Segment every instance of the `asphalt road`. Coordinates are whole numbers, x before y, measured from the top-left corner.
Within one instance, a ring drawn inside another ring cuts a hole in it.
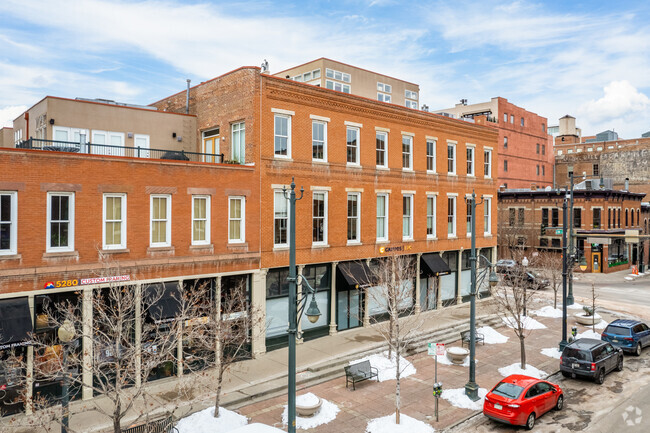
[[[607,302],[626,303],[637,305],[650,306],[650,276],[645,276],[631,281],[621,279],[614,281],[594,278],[594,280],[599,300]],[[591,297],[591,281],[587,280],[578,280],[573,283],[574,292],[574,296],[589,298]]]

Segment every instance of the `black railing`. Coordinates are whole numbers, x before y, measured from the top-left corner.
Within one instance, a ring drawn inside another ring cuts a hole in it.
[[[80,153],[109,156],[142,158],[151,159],[160,159],[186,161],[216,163],[224,163],[224,154],[210,154],[162,149],[155,149],[139,147],[132,147],[86,143],[78,143],[72,142],[31,138],[17,144],[16,148],[76,153]]]

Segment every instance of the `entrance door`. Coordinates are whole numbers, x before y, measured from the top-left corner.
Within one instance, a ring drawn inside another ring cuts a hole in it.
[[[337,330],[344,330],[361,326],[362,320],[361,297],[360,290],[356,289],[337,291]]]
[[[599,253],[592,253],[592,272],[595,273],[601,273],[602,271],[602,253],[598,252]]]
[[[203,136],[202,153],[205,155],[202,155],[202,161],[212,163],[216,162],[220,162],[217,155],[218,155],[220,150],[220,146],[219,139],[220,141],[219,128],[203,132]]]

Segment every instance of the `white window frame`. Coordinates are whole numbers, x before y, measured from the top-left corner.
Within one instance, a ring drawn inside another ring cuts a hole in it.
[[[427,139],[426,141],[427,173],[435,174],[437,172],[436,167],[436,162],[437,140],[433,139]],[[432,154],[429,153],[429,146],[430,142],[432,145]],[[430,159],[432,162],[432,169],[429,169],[429,163]]]
[[[382,92],[377,92],[377,100],[381,102],[392,103],[392,98],[390,94],[380,93]]]
[[[413,171],[413,136],[409,135],[402,135],[402,169],[405,171]],[[404,156],[408,154],[408,166],[404,168]],[[404,152],[404,147],[405,143],[404,142],[405,138],[408,142],[408,152]]]
[[[457,236],[457,196],[448,194],[447,197],[448,204],[447,205],[448,209],[447,216],[447,238],[456,238]],[[452,232],[449,231],[449,215],[450,217],[449,210],[450,212],[449,203],[451,199],[453,202],[453,207],[450,209],[453,211],[452,218],[451,226]]]
[[[490,148],[484,148],[484,178],[491,178],[492,166],[492,149]],[[486,168],[487,168],[488,175],[485,174]],[[490,157],[486,158],[485,158],[486,153]]]
[[[47,217],[46,240],[46,252],[74,252],[75,228],[75,192],[47,192]],[[53,196],[65,196],[69,197],[69,207],[68,211],[69,219],[67,220],[69,225],[68,230],[68,245],[64,247],[50,247],[51,241],[51,202]]]
[[[457,161],[457,144],[453,142],[447,142],[447,167],[448,175],[456,175]],[[453,155],[451,161],[452,161],[453,171],[449,171],[449,150],[450,146],[453,150]]]
[[[504,113],[504,123],[507,123],[508,121],[508,114],[506,113]]]
[[[312,161],[327,162],[327,150],[328,132],[327,130],[328,122],[319,120],[312,120]],[[314,140],[313,130],[315,124],[323,125],[323,159],[313,158],[313,146],[315,139]]]
[[[245,163],[246,143],[245,145],[246,140],[245,139],[246,135],[245,122],[236,122],[231,124],[231,159],[243,164]],[[239,144],[238,148],[236,152],[235,144],[236,146],[235,137],[236,132],[240,136]],[[290,122],[288,132],[291,136]],[[288,149],[290,149],[290,140],[289,138]],[[238,158],[235,158],[237,154]]]
[[[159,247],[171,247],[171,232],[172,216],[171,212],[172,208],[171,204],[172,198],[171,194],[151,194],[150,197],[150,247],[154,248]],[[166,198],[166,210],[167,218],[164,220],[156,220],[159,221],[166,221],[166,238],[165,242],[153,242],[153,223],[155,222],[153,216],[153,203],[155,198]]]
[[[392,93],[392,87],[391,85],[380,82],[377,82],[377,90],[380,92],[388,93]]]
[[[211,195],[192,195],[192,207],[191,216],[192,220],[191,229],[191,245],[209,245],[211,238],[211,232],[210,228],[211,214],[210,212],[211,208]],[[194,212],[195,208],[195,200],[206,200],[205,231],[205,239],[194,241],[194,224],[195,220],[198,220]]]
[[[92,136],[91,153],[95,154],[111,156],[125,156],[125,134],[121,132],[106,131],[100,130],[92,130]],[[101,145],[100,143],[97,143],[97,136],[104,136],[104,146],[116,146],[114,147],[93,147],[92,144]],[[112,144],[112,138],[118,138],[121,144]],[[71,134],[74,134],[75,130],[71,128]]]
[[[491,205],[492,199],[491,197],[487,197],[483,196],[484,204],[484,236],[492,235],[491,234]]]
[[[376,164],[377,167],[384,168],[388,168],[388,155],[387,151],[388,145],[388,132],[384,131],[376,131],[375,150],[375,164],[377,160],[377,156],[381,151],[383,154],[383,165]],[[380,135],[384,137],[384,149],[380,150],[377,146],[377,137]]]
[[[102,223],[103,245],[103,250],[120,249],[127,249],[127,212],[126,208],[127,204],[127,195],[124,193],[105,193],[103,196]],[[118,220],[107,221],[106,218],[107,202],[107,198],[121,198],[121,213],[119,221],[121,225],[120,229],[121,231],[121,240],[119,244],[107,244],[106,231],[106,224],[109,222],[117,222]]]
[[[405,98],[417,101],[418,99],[418,93],[407,89],[405,91]]]
[[[467,237],[471,237],[472,232],[471,228],[471,224],[472,220],[471,219],[473,216],[471,212],[472,212],[471,204],[469,199],[471,198],[471,195],[466,195],[466,201],[465,199],[466,205],[466,232]]]
[[[471,160],[471,164],[470,169],[471,167],[471,172],[468,171],[467,176],[474,177],[475,177],[476,155],[475,147],[474,146],[466,145],[466,155],[470,152],[472,156]],[[468,162],[470,161],[465,161]]]
[[[278,158],[291,159],[291,135],[292,137],[291,118],[292,116],[285,114],[274,113],[274,158]],[[275,145],[275,137],[284,137],[279,135],[276,129],[276,118],[282,118],[287,120],[287,151],[286,155],[278,154]]]
[[[436,221],[436,217],[437,195],[433,194],[428,194],[427,197],[427,239],[437,239]],[[431,222],[432,233],[428,233],[429,226],[429,222]],[[429,200],[432,204],[431,213],[429,213]]]
[[[339,82],[328,80],[326,80],[326,88],[332,90],[344,93],[346,93],[350,94],[351,92],[351,86],[348,84],[344,84]],[[336,89],[337,84],[340,88],[341,89]]]
[[[380,196],[384,198],[384,208],[383,210],[384,216],[379,216],[379,214],[376,215],[376,226],[380,218],[383,218],[383,226],[384,236],[380,237],[378,233],[376,233],[376,242],[387,242],[389,239],[389,193],[378,193],[376,203],[378,206],[377,202]],[[379,210],[379,208],[377,205],[377,213]]]
[[[361,226],[361,192],[348,192],[346,198],[346,232],[347,244],[361,244],[361,232],[360,234]],[[356,218],[356,232],[357,236],[355,239],[351,239],[347,238],[347,223],[350,218]],[[349,216],[349,212],[348,205],[349,200],[352,196],[356,197],[357,209],[357,215],[352,217]]]
[[[414,109],[418,109],[418,105],[417,101],[407,100],[409,99],[405,100],[405,106],[408,108]]]
[[[273,197],[274,197],[273,215],[273,236],[274,248],[285,248],[289,246],[289,236],[291,213],[290,204],[288,198],[284,196],[284,191],[281,189],[275,189]],[[279,193],[285,201],[286,205],[286,243],[275,243],[276,236],[276,223],[276,210],[275,206],[276,202],[276,198]]]
[[[17,217],[17,191],[0,191],[0,195],[8,195],[10,198],[10,204],[11,208],[9,218],[9,222],[10,226],[9,231],[10,240],[8,249],[0,249],[0,256],[5,255],[13,255],[17,254],[17,226],[18,222]],[[49,235],[48,237],[48,245],[49,243]]]
[[[360,166],[360,128],[352,126],[346,126],[346,162],[348,166]],[[347,161],[347,153],[349,147],[347,143],[348,143],[348,131],[356,131],[356,145],[355,158],[355,162],[351,162]]]
[[[245,238],[246,204],[246,198],[243,196],[228,196],[228,243],[233,244],[240,243],[244,243],[246,238]],[[239,201],[241,209],[241,216],[239,219],[231,217],[231,206],[233,201]],[[231,221],[239,221],[240,225],[240,238],[234,238],[230,231],[230,225]]]
[[[414,194],[403,194],[402,207],[402,223],[403,221],[402,230],[402,235],[403,241],[409,241],[413,240],[413,225],[414,217],[413,213],[414,209]],[[408,210],[409,214],[407,215],[404,214],[404,209],[405,199],[408,203]],[[404,225],[408,220],[408,233],[404,234]]]
[[[328,243],[328,190],[314,189],[312,192],[312,246],[326,246]],[[313,241],[313,224],[316,217],[314,214],[314,198],[316,194],[322,194],[324,203],[324,214],[322,218],[323,222],[323,241]]]
[[[134,148],[133,150],[134,156],[144,158],[150,158],[150,151],[149,153],[150,146],[150,135],[144,134],[134,134],[133,144]],[[138,140],[144,140],[146,144],[138,149],[137,144]],[[139,149],[139,154],[138,152]]]

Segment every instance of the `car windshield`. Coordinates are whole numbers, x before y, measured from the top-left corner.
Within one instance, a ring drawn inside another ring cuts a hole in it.
[[[580,350],[574,348],[566,347],[563,353],[563,357],[572,358],[583,361],[587,361],[591,360],[589,358],[588,351],[584,351]]]
[[[630,329],[625,327],[611,325],[606,328],[605,332],[609,334],[620,335],[624,335],[629,336],[630,334]]]
[[[492,392],[494,394],[502,396],[511,399],[515,399],[519,397],[522,392],[524,388],[520,386],[510,383],[505,382],[501,382],[495,388]]]

